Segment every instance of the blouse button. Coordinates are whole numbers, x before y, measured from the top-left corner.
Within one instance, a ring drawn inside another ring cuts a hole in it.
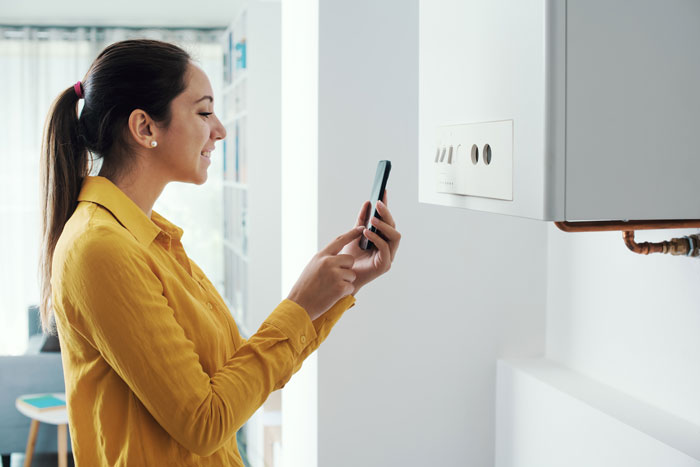
[[[307,336],[303,335],[302,334],[301,339],[302,344],[306,344],[306,337]]]
[[[208,302],[207,305],[210,310],[214,309],[213,308],[212,304]]]

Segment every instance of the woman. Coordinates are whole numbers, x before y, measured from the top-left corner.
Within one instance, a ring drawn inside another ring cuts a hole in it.
[[[53,315],[61,343],[74,456],[79,466],[242,465],[234,434],[274,390],[282,388],[306,357],[318,347],[347,308],[351,307],[360,288],[389,269],[400,240],[389,210],[382,203],[378,209],[384,220],[373,220],[382,237],[361,227],[370,203],[363,204],[356,227],[338,237],[311,259],[289,294],[248,341],[241,337],[223,300],[201,270],[187,256],[180,241],[183,231],[151,209],[167,182],[205,183],[213,145],[227,133],[213,112],[213,95],[208,78],[181,48],[163,42],[133,39],[108,46],[97,58],[83,80],[68,88],[57,98],[47,120],[42,158],[44,214],[42,254],[42,325],[50,331]],[[98,177],[90,177],[89,152],[99,155],[103,161]],[[378,247],[370,253],[360,249],[357,243],[363,234]],[[82,97],[85,104],[78,118],[77,103]]]

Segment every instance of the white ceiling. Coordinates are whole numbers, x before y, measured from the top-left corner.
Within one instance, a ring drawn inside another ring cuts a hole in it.
[[[0,25],[80,25],[142,27],[146,26],[167,27],[186,27],[207,28],[226,27],[232,22],[244,0],[110,0],[71,0],[0,0]]]

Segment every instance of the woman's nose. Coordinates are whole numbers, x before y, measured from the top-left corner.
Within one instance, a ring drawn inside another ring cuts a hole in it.
[[[225,138],[227,133],[226,129],[217,116],[216,119],[216,126],[212,132],[215,140],[220,140]]]

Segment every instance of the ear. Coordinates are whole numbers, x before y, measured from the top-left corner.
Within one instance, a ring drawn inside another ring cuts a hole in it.
[[[157,141],[157,129],[155,123],[149,115],[144,111],[140,109],[136,109],[131,112],[128,121],[128,130],[134,142],[143,148],[152,149],[151,142],[153,141]]]

